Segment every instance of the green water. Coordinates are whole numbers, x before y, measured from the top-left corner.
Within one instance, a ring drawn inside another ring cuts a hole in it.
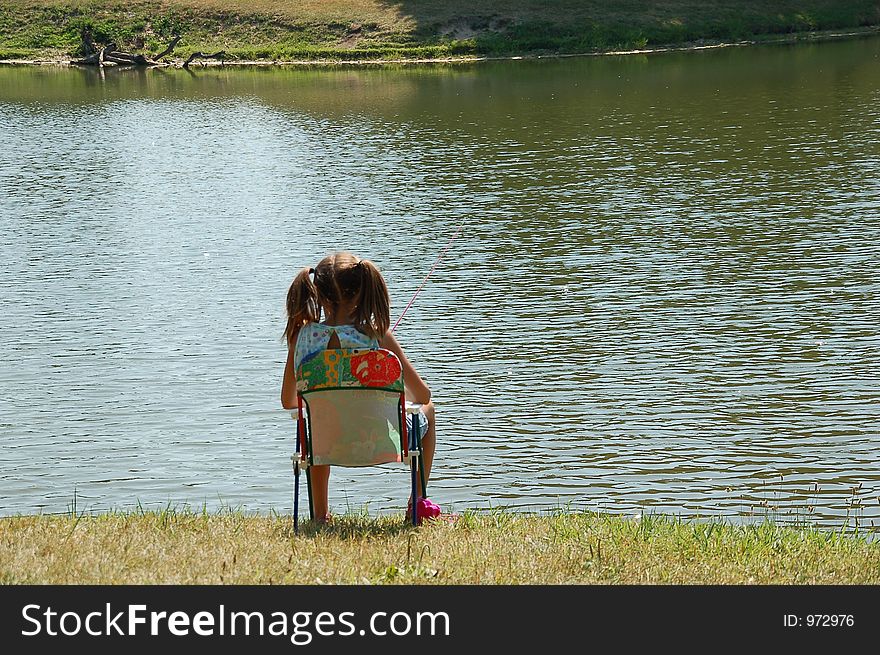
[[[740,48],[646,56],[596,57],[429,67],[106,71],[0,66],[0,399],[0,513],[64,511],[76,492],[80,509],[185,503],[290,510],[291,422],[277,409],[283,360],[283,298],[293,274],[333,249],[349,249],[380,264],[391,288],[395,319],[461,221],[465,226],[397,331],[399,338],[434,391],[438,409],[438,454],[429,495],[446,507],[574,508],[789,520],[871,529],[880,517],[880,302],[880,38],[806,45]],[[402,511],[407,493],[403,470],[334,470],[330,498],[335,510]]]

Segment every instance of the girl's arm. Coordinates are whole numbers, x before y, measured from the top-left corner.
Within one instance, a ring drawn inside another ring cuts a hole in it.
[[[380,342],[380,347],[387,349],[396,354],[400,360],[403,368],[405,385],[408,397],[414,402],[424,404],[430,402],[431,398],[431,392],[430,390],[406,356],[402,348],[390,330],[388,331]]]
[[[296,407],[297,401],[296,381],[294,361],[295,345],[289,347],[288,355],[284,371],[281,393],[281,404],[284,409],[292,409]],[[293,342],[296,343],[295,336]]]

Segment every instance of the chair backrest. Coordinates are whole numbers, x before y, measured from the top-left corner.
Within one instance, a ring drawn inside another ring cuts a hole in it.
[[[320,351],[302,363],[296,372],[297,390],[307,409],[306,452],[311,465],[365,466],[402,461],[402,450],[405,432],[403,411],[404,391],[402,368],[399,360],[394,353],[383,349],[329,349]]]

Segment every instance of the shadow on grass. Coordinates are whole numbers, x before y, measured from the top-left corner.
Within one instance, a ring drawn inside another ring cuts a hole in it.
[[[880,11],[875,0],[855,0],[845,3],[834,0],[784,0],[768,5],[765,0],[730,0],[720,3],[703,3],[685,0],[646,3],[642,0],[622,0],[612,3],[602,0],[558,0],[542,3],[525,0],[489,0],[479,3],[455,0],[439,3],[428,0],[379,0],[379,4],[412,20],[416,26],[412,36],[421,43],[444,47],[450,55],[504,56],[518,53],[551,54],[592,52],[702,42],[730,42],[746,40],[762,35],[872,26],[880,24]]]
[[[408,522],[401,516],[384,516],[374,517],[365,514],[361,515],[350,515],[336,516],[328,523],[321,523],[309,520],[301,520],[299,524],[299,535],[294,534],[292,517],[285,519],[283,524],[279,526],[279,534],[285,538],[327,536],[338,538],[391,537],[401,534],[411,532],[417,529]]]

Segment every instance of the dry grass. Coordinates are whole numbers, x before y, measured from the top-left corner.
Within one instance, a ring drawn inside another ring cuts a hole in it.
[[[325,529],[307,525],[299,536],[292,536],[290,518],[249,516],[231,511],[214,515],[167,511],[75,517],[26,516],[0,519],[0,581],[7,583],[104,583],[255,584],[278,583],[531,584],[880,584],[880,545],[861,538],[806,528],[781,528],[769,523],[753,526],[690,522],[651,515],[638,520],[592,514],[527,515],[501,512],[485,514],[466,513],[455,522],[436,522],[414,530],[397,517],[346,516]]]

